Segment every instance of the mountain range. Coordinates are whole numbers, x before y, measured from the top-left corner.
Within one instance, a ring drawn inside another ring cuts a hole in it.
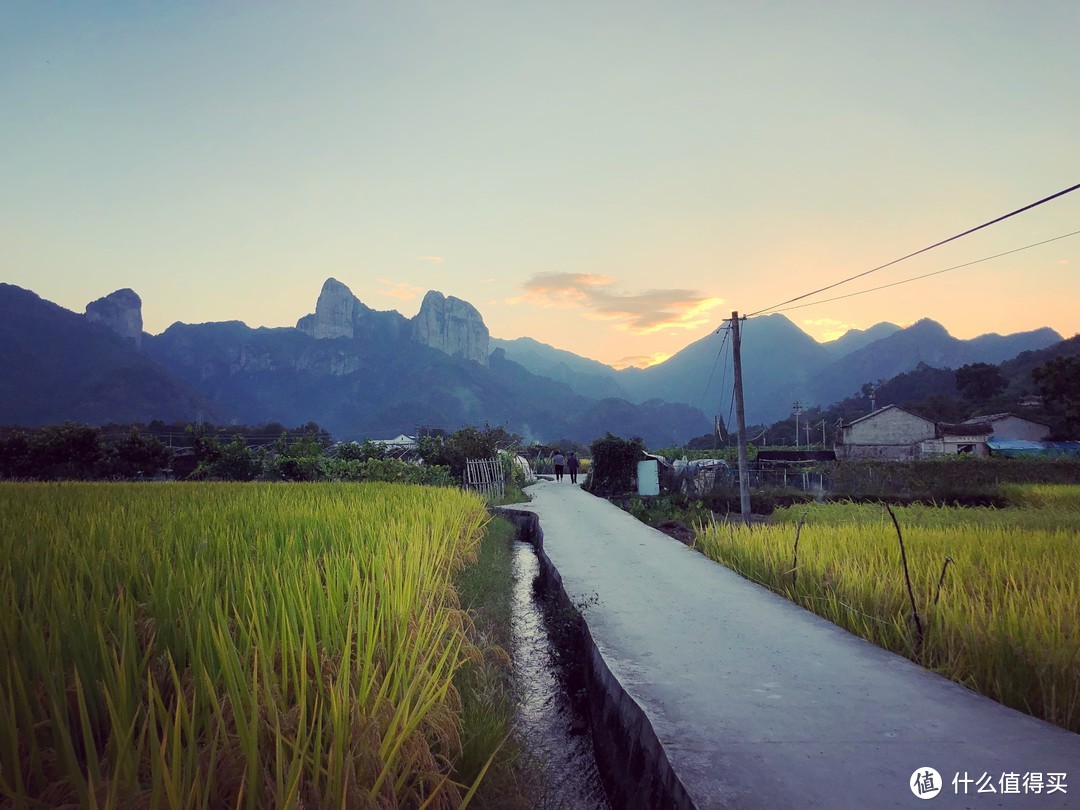
[[[713,413],[727,414],[731,395],[730,342],[724,330],[704,337],[657,366],[621,370],[529,339],[493,340],[479,312],[468,302],[431,290],[414,318],[366,307],[343,283],[328,278],[312,312],[291,328],[252,328],[239,321],[173,325],[157,336],[143,332],[139,295],[123,289],[88,304],[85,314],[73,313],[19,287],[0,283],[0,424],[42,425],[67,420],[91,423],[204,420],[219,422],[300,424],[315,420],[339,439],[384,438],[427,425],[451,429],[468,424],[502,425],[528,439],[589,441],[606,433],[642,436],[651,447],[678,443],[710,431]],[[794,400],[824,405],[852,394],[865,384],[925,365],[953,368],[972,361],[996,363],[1062,340],[1052,329],[958,341],[934,321],[924,320],[906,328],[884,323],[820,344],[781,314],[750,319],[743,324],[743,362],[748,422],[765,422],[786,417]]]
[[[954,369],[973,362],[999,363],[1023,352],[1045,348],[1063,340],[1055,330],[1044,328],[1005,336],[990,334],[967,340],[953,338],[941,324],[925,318],[905,328],[884,322],[866,330],[852,330],[833,342],[818,343],[780,313],[746,320],[742,325],[742,361],[747,422],[766,424],[789,416],[794,402],[825,406],[859,391],[863,384],[890,378],[923,365]],[[511,341],[492,340],[492,345],[505,349],[507,357],[534,372],[562,381],[577,391],[602,390],[606,396],[624,397],[635,403],[651,396],[686,404],[727,417],[732,396],[730,340],[726,330],[719,330],[691,344],[662,363],[643,369],[618,370],[524,338]]]

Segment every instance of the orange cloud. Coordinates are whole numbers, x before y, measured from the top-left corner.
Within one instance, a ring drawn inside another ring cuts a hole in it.
[[[419,297],[424,292],[424,288],[416,285],[410,284],[406,282],[395,282],[385,279],[379,279],[379,282],[387,288],[381,291],[382,295],[403,300],[413,300]]]
[[[524,284],[524,295],[509,301],[513,304],[528,303],[545,308],[557,307],[582,309],[585,316],[593,319],[616,322],[617,328],[641,335],[650,334],[667,329],[696,329],[712,320],[708,313],[723,303],[723,299],[703,296],[696,291],[681,289],[655,289],[637,293],[624,293],[614,290],[615,278],[606,275],[562,273],[536,275]]]
[[[664,353],[660,352],[649,355],[641,355],[624,357],[612,364],[614,368],[619,369],[633,367],[644,368],[661,363],[672,356],[668,353]]]
[[[819,342],[828,342],[839,338],[852,329],[860,328],[857,324],[845,322],[833,319],[825,318],[821,319],[807,319],[802,322],[803,326],[807,327],[806,331]]]

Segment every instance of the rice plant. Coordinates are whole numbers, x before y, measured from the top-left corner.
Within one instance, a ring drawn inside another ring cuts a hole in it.
[[[700,529],[697,547],[712,558],[876,644],[906,656],[1000,702],[1075,731],[1080,731],[1080,558],[1080,487],[1022,487],[1011,491],[1010,500],[1031,505],[997,510],[918,506],[894,508],[903,536],[917,608],[925,626],[921,642],[915,632],[895,528],[884,508],[868,504],[815,504],[778,510],[771,524],[762,526],[720,525]],[[798,521],[805,517],[799,538],[796,572],[793,551]]]
[[[473,554],[487,516],[481,499],[455,490],[374,484],[0,484],[0,647],[6,651],[0,668],[0,796],[4,807],[457,807],[468,789],[450,780],[451,765],[460,750],[458,704],[452,676],[475,652],[451,579]]]

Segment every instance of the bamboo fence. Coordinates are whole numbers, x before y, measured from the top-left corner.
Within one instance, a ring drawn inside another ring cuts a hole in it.
[[[503,497],[505,493],[505,475],[502,463],[497,457],[488,459],[467,459],[464,477],[464,485],[466,489],[472,490],[482,493],[489,499]]]

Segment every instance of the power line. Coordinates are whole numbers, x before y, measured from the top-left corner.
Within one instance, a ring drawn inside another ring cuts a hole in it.
[[[784,312],[849,298],[893,287],[960,269],[1046,244],[1080,234],[1080,230],[1072,232],[1014,249],[950,267],[906,279],[856,292],[774,310],[776,312]]]
[[[699,410],[703,410],[705,401],[718,363],[723,353],[729,334],[726,329],[720,348],[718,350],[715,360],[703,393]],[[726,366],[725,371],[726,374]]]
[[[1029,210],[1072,192],[1080,188],[1080,182],[1070,187],[989,221],[889,262],[823,287],[751,313],[744,317],[753,317],[773,310],[828,290],[886,268],[908,259],[926,252]]]

